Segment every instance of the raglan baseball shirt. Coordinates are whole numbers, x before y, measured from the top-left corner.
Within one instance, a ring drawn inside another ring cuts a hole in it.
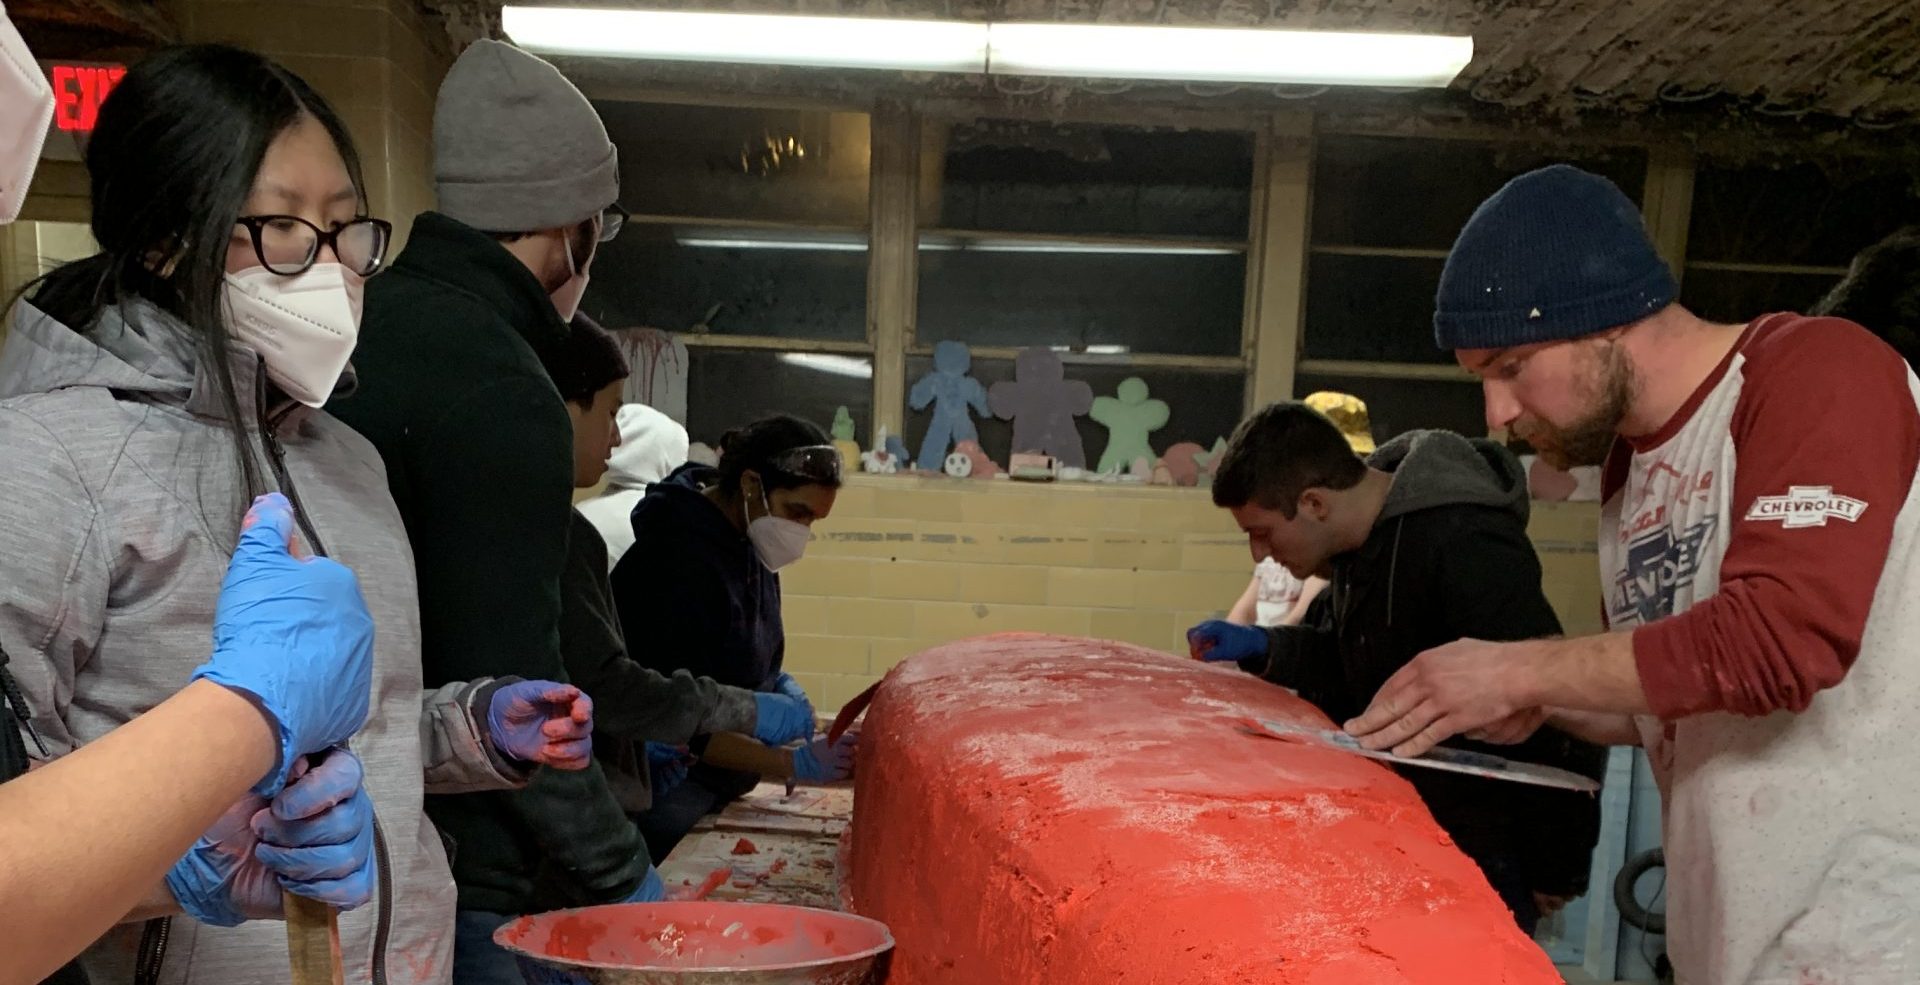
[[[1663,793],[1670,953],[1685,985],[1792,985],[1920,982],[1920,739],[1920,513],[1913,480],[1920,461],[1920,384],[1899,355],[1859,326],[1843,320],[1775,313],[1752,322],[1723,362],[1660,432],[1618,444],[1606,471],[1599,554],[1608,621],[1613,629],[1630,629],[1641,683],[1655,713],[1638,723]]]

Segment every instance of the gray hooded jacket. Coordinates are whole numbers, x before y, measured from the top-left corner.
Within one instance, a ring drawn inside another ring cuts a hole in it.
[[[55,758],[107,733],[176,692],[208,655],[218,589],[248,500],[216,397],[184,325],[148,303],[136,301],[107,311],[83,334],[21,302],[0,362],[0,546],[0,638],[30,707],[36,737]],[[275,408],[289,489],[331,556],[355,569],[377,628],[371,716],[350,746],[366,765],[365,783],[386,835],[385,882],[376,901],[340,918],[348,982],[370,982],[376,924],[389,924],[388,982],[448,982],[455,889],[439,838],[422,810],[423,793],[511,788],[527,777],[491,752],[485,738],[484,703],[496,685],[488,680],[423,691],[416,590],[406,532],[391,500],[380,458],[367,441],[325,413],[294,405]],[[288,956],[282,924],[262,921],[222,930],[176,916],[168,922],[160,983],[222,985],[285,982]],[[110,932],[82,959],[95,985],[132,982],[141,925]],[[258,417],[258,358],[236,348],[236,375],[249,421]]]

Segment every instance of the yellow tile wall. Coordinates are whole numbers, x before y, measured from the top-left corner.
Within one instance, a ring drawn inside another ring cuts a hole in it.
[[[836,709],[906,657],[928,647],[987,633],[1022,630],[1114,639],[1183,654],[1185,629],[1204,619],[1221,617],[1244,590],[1252,572],[1248,548],[1226,512],[1213,506],[1205,490],[862,476],[851,476],[830,518],[818,525],[806,558],[782,574],[788,643],[787,665],[823,709]],[[1597,510],[1589,504],[1538,504],[1531,531],[1541,548],[1547,590],[1570,633],[1598,630],[1599,597],[1593,549]]]

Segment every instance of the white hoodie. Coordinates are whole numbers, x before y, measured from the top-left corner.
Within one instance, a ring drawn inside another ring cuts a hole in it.
[[[606,542],[609,572],[635,541],[629,516],[649,484],[660,481],[688,460],[689,436],[685,428],[668,416],[648,406],[635,403],[622,406],[616,418],[622,440],[608,459],[607,492],[577,505],[578,510],[595,526]]]

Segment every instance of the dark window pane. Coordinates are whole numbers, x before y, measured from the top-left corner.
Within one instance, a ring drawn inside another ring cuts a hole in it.
[[[1854,254],[1902,225],[1920,221],[1920,195],[1913,176],[1903,172],[1874,174],[1826,170],[1811,163],[1782,168],[1725,168],[1703,163],[1696,173],[1688,248],[1689,260],[1722,261],[1829,266],[1847,266]]]
[[[1377,442],[1384,442],[1408,430],[1437,428],[1451,430],[1471,437],[1484,436],[1487,432],[1481,386],[1471,382],[1416,380],[1300,374],[1296,377],[1295,392],[1303,396],[1319,390],[1330,390],[1355,395],[1367,403],[1372,432]]]
[[[1571,163],[1609,178],[1636,202],[1640,199],[1646,170],[1645,152],[1632,149],[1566,151],[1509,144],[1384,137],[1328,136],[1319,140],[1314,177],[1312,242],[1322,245],[1447,249],[1478,204],[1515,176],[1554,163]]]
[[[865,340],[866,250],[774,248],[766,244],[744,248],[686,244],[711,243],[710,231],[631,223],[616,240],[603,246],[594,262],[584,309],[609,327],[653,327],[681,333],[705,323],[713,334],[851,341]],[[721,241],[756,243],[749,238]],[[728,234],[751,238],[753,233]]]
[[[1238,371],[1228,372],[1067,363],[1066,378],[1088,382],[1096,397],[1114,395],[1121,380],[1137,375],[1148,383],[1151,397],[1168,402],[1170,410],[1169,424],[1151,435],[1152,448],[1162,452],[1173,444],[1188,441],[1210,448],[1216,438],[1229,437],[1242,416],[1244,404],[1244,374]],[[982,445],[990,457],[1004,468],[1007,464],[1012,438],[1010,420],[976,419]],[[1097,462],[1107,443],[1106,429],[1085,416],[1076,420],[1090,466]],[[994,382],[1012,379],[1012,362],[1007,360],[974,359],[972,375],[990,388]],[[919,412],[907,411],[905,437],[909,450],[917,456],[932,419],[932,408]],[[907,361],[909,387],[932,369],[930,357],[910,357]]]
[[[924,343],[953,339],[979,346],[1119,346],[1130,352],[1238,356],[1241,346],[1246,257],[1238,253],[1170,254],[987,251],[923,249],[920,254],[918,337]]]
[[[622,203],[633,213],[791,221],[859,226],[867,222],[870,127],[866,113],[734,108],[601,100],[594,103],[620,151]]]
[[[825,430],[831,426],[837,407],[845,405],[860,426],[863,443],[872,417],[871,360],[860,356],[732,350],[695,347],[690,350],[687,425],[691,439],[717,448],[724,432],[774,414],[790,414],[810,421]]]
[[[1689,309],[1706,319],[1727,323],[1744,323],[1760,315],[1781,311],[1804,312],[1839,282],[1840,275],[1777,274],[1736,271],[1702,270],[1689,268],[1682,284],[1682,301]]]
[[[1434,299],[1443,261],[1432,259],[1314,254],[1309,263],[1307,316],[1304,330],[1306,358],[1396,362],[1451,363],[1451,354],[1435,348],[1432,326]]]
[[[1248,235],[1253,149],[1249,133],[1158,129],[982,119],[953,125],[944,131],[929,123],[929,178],[940,185],[925,192],[925,200],[939,202],[938,227],[1031,232],[1225,238],[1243,242]]]

